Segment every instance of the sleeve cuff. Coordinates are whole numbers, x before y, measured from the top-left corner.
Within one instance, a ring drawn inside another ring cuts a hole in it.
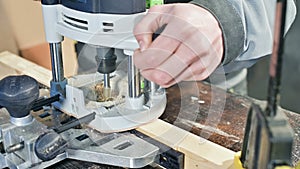
[[[240,16],[232,5],[228,0],[192,0],[190,3],[197,5],[211,12],[217,20],[218,21],[222,31],[224,43],[224,53],[222,63],[222,65],[226,65],[232,61],[241,54],[243,50],[245,33],[244,32],[244,28],[241,17]]]

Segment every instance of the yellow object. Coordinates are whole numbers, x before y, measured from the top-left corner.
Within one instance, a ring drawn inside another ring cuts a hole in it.
[[[244,169],[240,160],[241,155],[241,151],[240,151],[236,153],[234,157],[234,165],[235,169]]]
[[[277,167],[273,168],[275,169],[294,169],[292,167],[288,166],[279,166]]]
[[[240,151],[236,153],[234,157],[234,168],[237,169],[246,169],[244,168],[243,168],[242,164],[240,160],[241,155],[241,151]],[[293,169],[292,167],[288,166],[278,166],[273,169]],[[294,169],[300,169],[300,161],[296,166],[296,168]]]
[[[295,168],[296,169],[300,169],[300,163],[299,160]]]

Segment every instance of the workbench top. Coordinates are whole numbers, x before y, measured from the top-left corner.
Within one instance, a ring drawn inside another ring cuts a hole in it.
[[[164,114],[160,118],[165,121],[168,122],[202,137],[207,138],[211,141],[234,151],[240,151],[242,146],[243,139],[246,122],[247,114],[253,102],[263,107],[265,102],[260,101],[247,97],[227,92],[226,93],[226,97],[222,96],[221,97],[226,99],[224,108],[220,115],[220,119],[216,118],[208,117],[208,113],[214,113],[218,115],[215,111],[220,111],[220,107],[225,101],[221,99],[211,99],[213,94],[218,98],[218,95],[223,95],[222,89],[213,88],[213,92],[211,85],[202,82],[198,82],[199,96],[198,100],[190,98],[197,95],[191,92],[192,89],[188,86],[184,88],[178,86],[174,86],[168,89],[168,100],[167,107]],[[300,161],[300,114],[295,113],[278,107],[279,111],[283,111],[286,115],[295,133],[294,147],[292,154],[293,162]],[[199,104],[198,110],[193,110],[195,104]],[[193,113],[197,113],[198,116],[190,118]],[[185,96],[180,96],[180,93],[184,93]],[[181,108],[185,106],[189,108]],[[211,106],[216,105],[218,106]]]

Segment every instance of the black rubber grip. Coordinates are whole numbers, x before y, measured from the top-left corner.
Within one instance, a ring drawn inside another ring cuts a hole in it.
[[[39,94],[39,86],[37,81],[31,77],[24,75],[20,75],[22,76],[9,76],[5,78],[0,81],[0,105],[6,108],[12,117],[19,118],[27,116],[30,112],[32,106],[35,100],[38,98]]]

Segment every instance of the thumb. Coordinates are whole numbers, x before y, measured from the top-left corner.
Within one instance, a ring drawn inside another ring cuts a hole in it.
[[[140,22],[136,24],[133,32],[136,39],[139,44],[141,52],[142,51],[143,51],[150,47],[152,40],[153,33],[154,33],[168,22],[167,19],[168,13],[171,7],[170,5],[158,5],[151,7],[148,11],[148,13],[144,16]]]

